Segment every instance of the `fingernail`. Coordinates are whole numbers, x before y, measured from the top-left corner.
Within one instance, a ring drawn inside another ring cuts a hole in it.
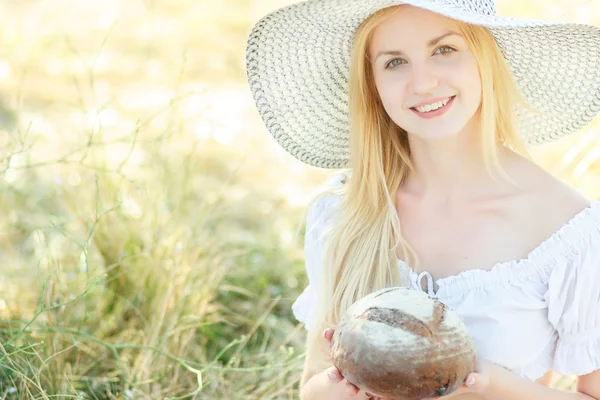
[[[469,376],[466,381],[466,384],[470,386],[474,385],[476,381],[476,379],[473,375],[469,375]]]
[[[336,380],[338,379],[338,375],[335,371],[331,370],[329,370],[327,374],[330,379],[332,380]]]

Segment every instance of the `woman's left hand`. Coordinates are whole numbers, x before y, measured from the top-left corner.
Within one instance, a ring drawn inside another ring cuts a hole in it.
[[[491,375],[495,369],[499,367],[485,360],[477,362],[476,371],[469,373],[463,382],[462,386],[457,390],[447,395],[435,399],[443,400],[447,400],[466,393],[477,393],[481,394],[486,391],[490,383]]]

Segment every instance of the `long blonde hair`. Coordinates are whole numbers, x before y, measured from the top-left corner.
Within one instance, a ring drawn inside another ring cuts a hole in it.
[[[398,245],[409,264],[416,265],[418,260],[414,251],[403,238],[393,196],[403,184],[412,168],[409,145],[406,132],[395,124],[386,113],[378,95],[368,54],[368,47],[374,29],[399,9],[397,5],[378,11],[362,23],[357,30],[353,43],[349,81],[349,107],[351,138],[351,173],[329,225],[317,288],[316,308],[313,323],[315,327],[309,334],[307,345],[310,352],[321,346],[323,340],[321,334],[325,328],[334,327],[344,311],[356,300],[378,289],[407,284],[401,280],[397,257]],[[497,44],[487,28],[457,21],[460,29],[477,61],[482,84],[482,101],[480,113],[482,136],[482,150],[488,171],[499,170],[498,148],[505,146],[529,158],[525,142],[516,134],[513,122],[513,106],[518,103],[528,108],[518,90]]]

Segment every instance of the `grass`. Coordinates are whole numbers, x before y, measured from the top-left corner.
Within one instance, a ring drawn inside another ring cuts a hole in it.
[[[301,215],[313,189],[328,173],[301,165],[277,147],[256,116],[244,79],[243,58],[245,36],[254,19],[284,2],[227,0],[221,2],[189,1],[103,2],[52,0],[7,2],[0,7],[0,60],[0,266],[0,399],[295,399],[298,395],[298,381],[303,365],[304,330],[293,318],[289,307],[307,283],[303,265]],[[590,197],[598,197],[600,171],[596,122],[588,131],[536,150],[541,163]],[[573,380],[567,377],[556,385],[566,388]]]

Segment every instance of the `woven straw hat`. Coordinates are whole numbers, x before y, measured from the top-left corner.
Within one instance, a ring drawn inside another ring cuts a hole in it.
[[[279,9],[261,18],[250,32],[247,44],[246,61],[247,78],[259,113],[268,130],[285,150],[302,162],[322,168],[346,168],[349,160],[349,129],[347,88],[352,41],[355,31],[361,22],[380,9],[399,4],[409,4],[467,23],[488,27],[495,38],[526,101],[539,112],[533,113],[525,109],[515,109],[518,131],[529,144],[544,143],[574,132],[588,124],[600,112],[600,28],[590,25],[497,17],[493,0],[309,0]]]

